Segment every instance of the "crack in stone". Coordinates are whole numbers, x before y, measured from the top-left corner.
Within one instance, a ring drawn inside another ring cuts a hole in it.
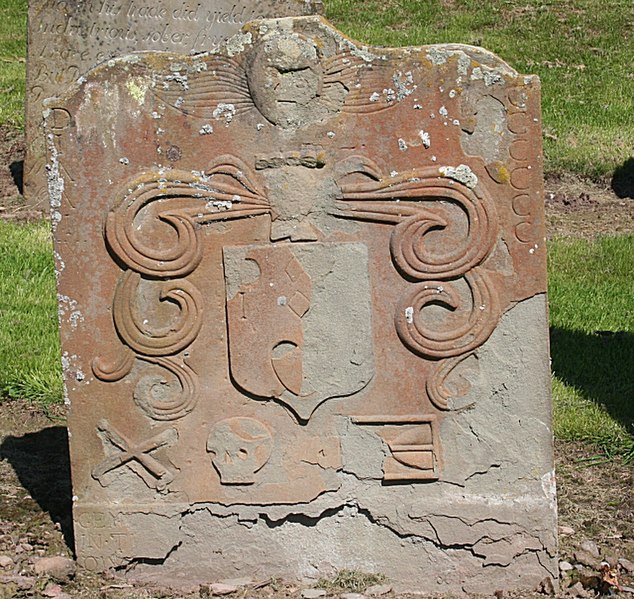
[[[492,469],[498,469],[502,467],[502,463],[494,463],[487,466],[486,469],[472,472],[465,480],[465,483],[471,479],[476,476],[480,476],[488,474]],[[473,430],[471,426],[471,430]]]
[[[334,508],[328,508],[316,516],[311,516],[296,512],[290,513],[276,520],[262,511],[259,515],[260,519],[270,528],[277,528],[283,526],[288,523],[293,523],[300,524],[307,527],[313,527],[319,524],[319,522],[326,518],[330,518],[344,511],[348,504],[344,504]]]
[[[156,565],[160,566],[164,565],[174,552],[175,553],[182,545],[184,540],[180,540],[172,547],[171,547],[163,557],[154,558],[146,557],[136,557],[126,560],[126,563],[119,566],[114,567],[115,572],[126,574],[132,573],[138,565]],[[182,513],[181,515],[181,521],[182,519]],[[179,527],[179,533],[180,531],[180,525]]]
[[[459,543],[451,544],[442,541],[436,528],[431,520],[426,520],[436,535],[437,539],[434,545],[443,551],[450,550],[458,550],[467,551],[482,562],[482,567],[497,567],[508,568],[515,560],[524,555],[531,553],[537,554],[539,563],[544,567],[547,572],[551,572],[539,559],[540,552],[548,550],[540,539],[533,537],[539,543],[540,547],[536,548],[530,547],[526,547],[516,553],[505,563],[499,560],[489,558],[487,554],[477,549],[477,545],[484,541],[491,541],[490,545],[494,545],[506,541],[511,542],[514,536],[521,533],[518,531],[502,537],[498,539],[493,538],[488,535],[483,535],[472,543]],[[490,518],[473,524],[491,521],[501,524],[511,524],[500,522],[493,518]],[[469,526],[474,526],[466,523],[460,518],[456,518]]]
[[[539,543],[539,547],[523,547],[506,563],[502,563],[498,560],[487,562],[487,554],[477,548],[477,544],[489,541],[491,545],[506,541],[511,542],[514,536],[523,533],[517,529],[498,538],[493,538],[487,534],[480,535],[476,541],[467,543],[450,543],[442,540],[441,535],[433,522],[434,517],[454,519],[469,527],[490,523],[495,523],[502,526],[515,526],[511,523],[492,517],[471,523],[459,516],[432,514],[424,518],[411,518],[427,523],[433,531],[435,538],[419,534],[404,532],[397,527],[386,517],[376,517],[370,509],[361,506],[356,502],[349,501],[335,507],[326,508],[315,516],[294,512],[287,514],[280,518],[275,518],[265,512],[260,511],[251,521],[256,522],[259,518],[270,530],[289,524],[298,524],[305,527],[314,527],[324,520],[342,515],[350,517],[361,515],[374,525],[385,529],[400,539],[431,544],[441,551],[466,551],[481,562],[483,567],[491,566],[507,568],[513,561],[522,556],[531,553],[535,554],[540,565],[552,575],[551,571],[543,561],[541,553],[545,551],[551,557],[555,554],[538,538],[532,537]],[[125,564],[115,567],[114,571],[125,574],[131,573],[140,565],[165,565],[175,552],[182,546],[184,542],[182,538],[161,557],[137,557],[128,559]],[[179,518],[178,536],[184,536],[183,521],[186,516],[205,509],[215,517],[226,519],[235,517],[239,525],[240,514],[235,512],[222,515],[209,511],[212,506],[194,505],[174,516]]]

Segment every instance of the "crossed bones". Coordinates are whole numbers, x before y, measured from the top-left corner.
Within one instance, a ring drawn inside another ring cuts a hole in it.
[[[175,444],[178,438],[178,434],[175,428],[168,429],[147,440],[137,444],[133,443],[120,433],[115,430],[106,419],[102,419],[97,426],[97,433],[103,442],[106,453],[113,448],[120,452],[107,458],[92,470],[92,476],[104,486],[108,484],[104,479],[106,474],[126,464],[141,477],[148,486],[160,492],[165,490],[175,477],[174,473],[167,468],[149,453],[164,447],[169,447]],[[136,464],[129,462],[137,462],[143,469],[135,468]],[[152,479],[146,475],[151,475]]]

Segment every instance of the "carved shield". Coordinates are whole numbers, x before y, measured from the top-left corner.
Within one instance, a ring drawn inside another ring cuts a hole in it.
[[[327,399],[350,396],[367,386],[373,375],[371,311],[367,249],[362,243],[284,243],[276,245],[224,247],[224,253],[230,369],[233,381],[245,392],[257,398],[273,398],[289,407],[300,420],[308,420],[315,409]]]

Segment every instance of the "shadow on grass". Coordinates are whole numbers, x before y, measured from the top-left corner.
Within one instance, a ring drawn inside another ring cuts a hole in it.
[[[614,172],[611,184],[612,189],[618,197],[623,199],[627,198],[634,199],[634,157],[628,159],[620,166]]]
[[[14,182],[21,196],[22,194],[23,196],[24,186],[23,180],[24,176],[24,161],[15,161],[10,164],[9,168]]]
[[[550,331],[552,366],[553,372],[565,383],[582,391],[585,396],[603,406],[612,417],[624,425],[630,433],[634,434],[634,334],[627,332],[597,331],[591,334],[580,331],[552,327]]]
[[[66,543],[72,551],[74,544],[72,518],[72,495],[67,430],[64,426],[54,426],[18,437],[10,436],[6,437],[0,446],[0,458],[5,459],[11,464],[21,483],[41,509],[49,514],[52,520],[60,525]]]
[[[552,366],[554,372],[563,382],[580,390],[589,398],[604,406],[608,413],[634,434],[634,334],[625,332],[598,331],[592,334],[554,327],[550,331]],[[11,464],[23,485],[43,511],[47,512],[53,521],[60,524],[65,541],[70,549],[74,548],[72,517],[72,495],[67,433],[66,427],[54,426],[18,437],[7,436],[0,446],[0,459],[6,459]]]

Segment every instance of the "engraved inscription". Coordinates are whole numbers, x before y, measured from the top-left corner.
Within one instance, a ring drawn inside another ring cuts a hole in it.
[[[130,553],[131,545],[130,531],[118,525],[116,515],[106,509],[75,508],[74,513],[76,550],[78,554],[78,561],[81,567],[94,571],[98,571],[119,566],[122,562],[123,556]]]
[[[292,0],[285,2],[238,0],[215,0],[209,4],[190,0],[88,0],[81,2],[66,0],[32,0],[29,4],[29,40],[27,78],[26,135],[27,153],[25,165],[25,196],[31,205],[46,206],[45,142],[41,125],[44,99],[60,95],[93,67],[112,58],[138,51],[168,51],[184,55],[215,50],[229,37],[237,33],[249,21],[262,18],[314,14],[322,11],[321,1]]]
[[[339,542],[389,516],[406,536],[433,533],[446,502],[454,516],[493,479],[504,494],[514,473],[494,467],[519,456],[514,438],[538,439],[543,414],[532,424],[531,409],[547,404],[546,388],[521,393],[539,364],[546,368],[543,341],[543,266],[513,234],[524,219],[538,224],[539,139],[508,129],[534,131],[534,115],[508,87],[533,89],[532,84],[478,49],[451,46],[399,50],[359,47],[316,18],[274,20],[252,25],[218,52],[184,56],[149,54],[103,64],[56,104],[49,122],[52,154],[63,132],[63,158],[78,179],[63,190],[56,236],[60,290],[82,314],[81,327],[61,319],[63,348],[82,384],[68,385],[73,409],[73,469],[78,519],[82,509],[117,505],[114,522],[88,524],[96,533],[82,538],[78,551],[92,566],[151,572],[158,563],[174,574],[217,576],[214,569],[249,569],[239,548],[250,538],[256,547],[283,547],[289,529],[313,524],[314,533]],[[504,132],[490,159],[464,150],[460,104],[472,96],[475,91],[495,99],[477,105],[476,143]],[[381,537],[408,563],[416,563],[415,547],[377,529],[362,559],[380,565]],[[166,0],[158,0],[150,11],[134,3],[134,16],[160,21]],[[307,558],[318,567],[332,551],[319,545]],[[543,461],[531,465],[536,489],[550,466]],[[466,543],[460,531],[441,546]],[[116,12],[117,0],[106,0],[106,12]],[[486,426],[493,418],[499,421],[492,437]],[[352,519],[358,508],[373,518]],[[202,6],[188,11],[194,23]],[[130,527],[125,539],[111,534]],[[481,553],[469,568],[480,570]],[[416,503],[428,511],[409,514]],[[524,111],[529,117],[522,123],[514,114]],[[515,518],[512,505],[502,519]]]
[[[102,49],[94,57],[95,64],[120,53],[120,45],[124,42],[140,44],[143,49],[171,50],[185,53],[215,49],[230,33],[237,32],[247,21],[265,18],[267,10],[243,0],[238,2],[217,2],[207,5],[192,1],[172,2],[165,0],[152,4],[144,0],[90,0],[79,12],[68,0],[47,0],[39,3],[36,9],[42,20],[37,23],[37,31],[40,36],[54,41],[61,36],[70,42],[67,50],[59,55],[63,59],[74,57],[85,61],[93,51],[86,47],[86,42],[109,42],[112,49]],[[54,46],[43,49],[38,55],[42,58],[57,58]]]

